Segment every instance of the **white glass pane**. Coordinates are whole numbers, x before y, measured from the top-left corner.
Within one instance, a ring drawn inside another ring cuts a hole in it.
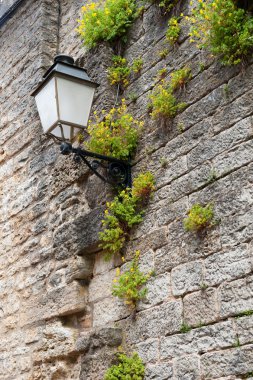
[[[58,120],[57,111],[56,95],[55,88],[55,80],[53,77],[37,94],[35,97],[36,102],[43,129],[46,134],[52,125]]]
[[[83,127],[87,126],[89,116],[94,94],[95,89],[85,84],[75,82],[65,79],[61,78],[57,78],[57,87],[59,103],[59,110],[60,120],[78,125],[79,126]]]

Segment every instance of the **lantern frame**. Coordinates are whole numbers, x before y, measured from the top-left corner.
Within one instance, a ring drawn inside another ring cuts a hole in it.
[[[60,120],[59,99],[57,85],[55,82],[55,92],[57,111],[58,120],[45,131],[45,135],[53,138],[56,143],[60,144],[60,148],[61,154],[66,155],[73,154],[76,162],[82,162],[86,164],[93,173],[103,181],[115,186],[121,186],[130,188],[132,184],[131,177],[131,165],[130,161],[125,161],[112,157],[103,155],[85,150],[80,147],[74,148],[70,142],[74,136],[73,131],[75,127],[85,132],[86,125],[81,125],[68,121]],[[46,72],[43,76],[43,80],[36,88],[30,96],[36,97],[43,88],[54,78],[59,78],[78,83],[85,84],[94,89],[99,86],[97,83],[91,81],[84,69],[74,65],[74,60],[72,57],[64,55],[58,55],[55,59],[54,63]],[[62,124],[66,125],[71,129],[70,138],[65,140],[65,138]],[[61,128],[61,137],[56,136],[52,133],[57,127]],[[93,94],[87,114],[87,120],[88,120],[92,105],[92,101],[94,96],[94,92]],[[102,169],[102,173],[97,170],[101,168]],[[41,121],[42,123],[42,117],[40,117]],[[88,158],[92,159],[90,162]]]

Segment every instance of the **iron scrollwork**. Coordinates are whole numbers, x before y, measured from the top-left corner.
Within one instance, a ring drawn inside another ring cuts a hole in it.
[[[74,154],[74,160],[77,162],[83,161],[90,169],[94,174],[98,176],[101,180],[114,186],[118,186],[131,187],[131,164],[125,161],[92,152],[79,148],[75,148],[69,143],[63,142],[60,147],[61,153],[64,155]],[[103,174],[98,170],[102,167]],[[92,160],[87,159],[92,157]]]

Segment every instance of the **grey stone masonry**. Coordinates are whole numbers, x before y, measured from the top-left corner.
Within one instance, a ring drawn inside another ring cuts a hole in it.
[[[0,278],[0,380],[103,380],[106,370],[115,360],[115,354],[121,345],[127,352],[138,352],[145,365],[145,380],[240,380],[253,378],[253,94],[252,86],[253,74],[252,58],[243,66],[222,66],[217,59],[190,42],[189,27],[184,19],[179,20],[182,29],[178,43],[171,47],[165,37],[170,16],[189,15],[191,0],[181,0],[170,14],[165,15],[155,1],[136,2],[144,9],[129,30],[126,43],[122,45],[121,53],[130,63],[141,56],[144,66],[138,75],[131,74],[129,86],[122,92],[132,116],[145,122],[133,162],[133,178],[142,171],[150,170],[156,178],[156,192],[145,210],[142,223],[132,229],[129,240],[120,254],[106,262],[100,249],[98,236],[106,203],[115,194],[111,186],[105,185],[84,166],[60,155],[58,146],[44,135],[34,100],[30,95],[58,53],[71,54],[92,79],[101,83],[95,95],[93,111],[109,110],[114,104],[117,88],[108,84],[107,73],[117,46],[102,42],[92,49],[86,49],[76,31],[80,10],[87,0],[23,0],[12,16],[1,26],[0,33]],[[188,105],[171,120],[154,120],[149,116],[148,106],[153,88],[159,84],[158,70],[167,68],[166,80],[172,72],[186,66],[191,69],[192,79],[176,96]],[[140,250],[140,270],[155,273],[147,282],[147,297],[137,304],[136,316],[122,300],[112,296],[112,284],[124,256],[127,263],[132,258],[135,250]],[[183,220],[194,203],[212,203],[217,224],[200,233],[185,232]],[[0,16],[12,2],[3,0],[0,4]],[[163,59],[160,53],[166,49],[168,53]]]

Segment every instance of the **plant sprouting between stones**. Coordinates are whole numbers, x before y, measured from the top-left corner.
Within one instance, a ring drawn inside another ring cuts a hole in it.
[[[104,380],[143,380],[145,373],[145,367],[141,359],[137,353],[133,353],[130,357],[124,353],[118,353],[117,355],[118,363],[110,367],[107,371],[104,377]]]
[[[188,217],[184,219],[183,223],[184,225],[185,230],[188,231],[197,232],[205,228],[211,227],[216,224],[214,218],[214,214],[213,205],[211,204],[207,204],[206,206],[202,206],[199,204],[194,204],[188,212]]]
[[[162,80],[158,86],[154,88],[153,92],[150,96],[151,104],[151,117],[157,119],[162,118],[166,119],[175,117],[177,113],[181,111],[186,107],[186,103],[178,101],[174,93],[179,89],[184,88],[186,84],[191,78],[191,72],[190,68],[186,67],[175,71],[170,74],[170,81]]]
[[[134,310],[136,309],[137,302],[145,298],[147,293],[147,288],[144,286],[153,274],[152,272],[145,274],[139,270],[139,263],[140,251],[136,251],[133,259],[128,265],[128,269],[121,273],[119,267],[112,287],[112,295],[124,300],[125,304]]]
[[[179,18],[177,17],[173,17],[169,20],[168,24],[168,28],[166,34],[166,40],[168,41],[170,45],[174,45],[178,40],[181,30],[181,28],[179,22]]]
[[[103,250],[105,259],[108,260],[115,254],[119,252],[123,247],[125,242],[129,237],[130,231],[133,226],[141,222],[143,217],[143,208],[147,203],[155,188],[154,183],[154,176],[148,172],[146,173],[142,173],[134,179],[132,189],[127,189],[123,190],[114,198],[112,202],[108,202],[107,205],[102,223],[103,229],[99,234],[100,242],[100,246]]]
[[[198,6],[192,10],[192,15],[190,18],[186,16],[190,21],[192,25],[190,33],[191,42],[196,42],[200,48],[207,48],[214,56],[218,56],[224,65],[235,65],[243,61],[246,57],[252,53],[253,43],[253,18],[251,14],[244,9],[238,8],[235,1],[231,0],[212,0],[206,1],[202,0],[198,0]]]
[[[140,131],[143,126],[143,122],[135,120],[132,115],[128,113],[126,104],[123,98],[121,106],[111,109],[106,115],[105,112],[102,121],[97,114],[94,115],[95,120],[94,122],[90,121],[87,130],[90,136],[89,140],[84,143],[85,148],[97,153],[125,160],[129,159],[136,148]]]
[[[118,39],[124,39],[128,29],[136,17],[136,13],[137,9],[135,0],[104,0],[106,1],[92,2],[86,5],[81,8],[81,17],[78,21],[79,25],[77,30],[86,47],[90,48],[95,46],[100,42],[105,41],[112,42]]]

